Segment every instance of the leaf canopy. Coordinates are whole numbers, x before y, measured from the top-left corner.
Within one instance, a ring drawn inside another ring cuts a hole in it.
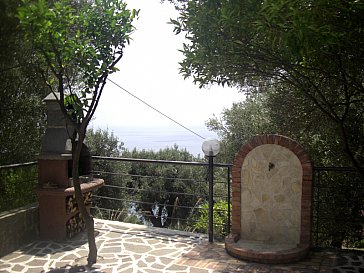
[[[180,16],[170,22],[175,25],[175,33],[184,33],[188,41],[183,47],[184,60],[180,64],[180,72],[186,77],[192,77],[194,81],[202,87],[214,83],[235,86],[250,92],[265,92],[269,86],[278,86],[283,95],[291,89],[299,96],[308,98],[314,106],[336,126],[337,135],[341,137],[343,150],[356,168],[364,177],[363,162],[364,155],[358,153],[357,133],[364,139],[364,34],[364,5],[362,1],[352,0],[345,1],[333,0],[263,0],[217,0],[177,1],[180,5]]]
[[[62,102],[65,95],[76,95],[78,99],[74,101],[73,108],[77,112],[80,122],[83,118],[89,120],[93,114],[108,75],[117,71],[116,64],[122,57],[124,48],[131,40],[130,36],[134,29],[132,23],[138,14],[138,10],[129,10],[121,0],[106,0],[84,1],[61,0],[57,1],[34,0],[23,0],[23,4],[18,10],[18,16],[20,20],[20,25],[26,32],[26,37],[33,42],[35,58],[47,68],[41,71],[43,78],[47,83],[52,92],[60,92]]]

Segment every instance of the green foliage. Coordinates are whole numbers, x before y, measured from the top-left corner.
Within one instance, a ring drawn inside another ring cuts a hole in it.
[[[251,96],[247,97],[245,101],[236,103],[234,103],[230,109],[226,109],[222,112],[220,117],[211,118],[206,124],[209,129],[217,133],[221,139],[221,147],[222,145],[221,153],[217,156],[224,162],[232,162],[236,153],[239,151],[242,145],[256,135],[260,133],[273,132],[270,114],[265,104],[265,96],[262,94],[254,94]]]
[[[87,130],[86,141],[89,148],[93,156],[94,155],[110,157],[119,157],[126,148],[123,147],[124,143],[120,141],[118,137],[114,135],[114,133],[108,129],[104,130],[99,128],[100,129],[95,130],[92,128]]]
[[[311,1],[291,0],[266,1],[250,0],[202,0],[198,1],[187,1],[181,9],[179,18],[172,20],[176,33],[184,33],[189,42],[184,45],[182,51],[185,57],[181,64],[180,72],[186,77],[193,77],[193,81],[203,86],[213,83],[234,85],[251,93],[256,91],[263,92],[267,86],[274,86],[282,99],[287,92],[291,92],[305,103],[309,100],[311,105],[318,110],[330,127],[335,127],[335,139],[339,139],[346,158],[364,177],[362,140],[364,136],[364,125],[363,72],[364,68],[362,60],[364,45],[363,24],[364,5],[359,1],[352,0],[348,1],[326,0]]]
[[[41,0],[36,1],[24,0],[22,5],[18,10],[18,16],[20,20],[20,25],[26,32],[26,38],[30,40],[34,46],[36,62],[45,68],[39,70],[50,91],[60,93],[60,104],[64,111],[70,110],[75,119],[68,119],[76,124],[81,124],[86,127],[94,112],[100,97],[108,75],[116,71],[115,65],[122,58],[124,45],[130,43],[130,35],[134,30],[132,22],[138,12],[134,10],[130,11],[122,1],[116,0],[98,0],[94,3],[85,1],[79,3],[67,0],[63,0],[52,2]],[[70,95],[66,101],[67,108],[64,101],[66,95]]]
[[[143,224],[139,218],[135,215],[130,215],[126,216],[123,220],[123,222],[135,224]]]
[[[227,227],[228,221],[228,216],[227,212],[228,208],[228,204],[225,200],[220,200],[214,203],[213,212],[213,219],[214,223],[213,230],[214,236],[222,238],[229,234],[229,228]],[[193,225],[194,229],[198,232],[204,233],[208,233],[208,224],[209,220],[208,213],[209,208],[208,203],[203,203],[199,208],[197,214],[193,216]]]
[[[337,129],[315,106],[310,100],[292,90],[287,89],[283,90],[277,90],[285,87],[281,86],[266,88],[265,92],[251,95],[245,101],[233,104],[230,109],[226,109],[222,112],[220,117],[211,118],[207,123],[209,129],[216,132],[220,137],[223,148],[221,153],[218,157],[225,162],[232,162],[235,155],[241,146],[257,134],[268,133],[277,133],[288,136],[299,142],[310,155],[316,166],[349,166],[350,162],[345,155],[342,140],[337,133]],[[355,132],[355,138],[358,155],[361,154],[364,147],[360,142],[358,138],[361,133]],[[360,130],[360,126],[350,129],[354,131]]]
[[[0,181],[0,212],[21,207],[22,206],[30,204],[37,201],[33,192],[33,188],[37,185],[38,181],[37,170],[37,165],[31,165],[29,166],[21,166],[17,167],[1,168],[0,171],[1,178]]]
[[[362,178],[354,172],[322,172],[320,174],[320,180],[316,182],[317,184],[314,192],[315,200],[313,214],[313,229],[317,234],[317,238],[313,238],[319,246],[326,247],[334,247],[338,248],[345,247],[358,247],[363,239],[364,209],[364,190]]]
[[[0,89],[0,114],[1,118],[0,129],[0,164],[9,164],[35,160],[36,156],[39,152],[40,148],[41,138],[44,132],[45,120],[44,106],[42,100],[46,95],[46,87],[36,74],[36,67],[28,61],[31,57],[31,47],[27,41],[23,39],[23,33],[18,27],[19,22],[16,16],[20,0],[1,0],[0,5]]]
[[[100,189],[100,195],[115,198],[112,200],[106,200],[100,199],[96,204],[99,208],[99,215],[105,218],[118,216],[118,220],[125,221],[132,219],[140,221],[137,216],[143,215],[146,222],[150,221],[155,226],[161,226],[160,216],[154,217],[152,214],[152,206],[157,205],[159,208],[159,213],[165,207],[168,213],[167,222],[164,226],[187,230],[192,230],[188,220],[194,207],[204,201],[208,193],[207,170],[206,166],[192,166],[186,165],[137,162],[127,162],[114,161],[109,172],[100,172],[100,176],[105,179],[107,185],[111,185],[111,188],[104,187]],[[124,150],[121,157],[128,158],[192,162],[201,161],[201,158],[196,158],[184,149],[179,149],[176,144],[174,147],[162,149],[157,152],[144,150],[138,151],[135,149],[131,151]],[[226,180],[227,176],[226,169],[220,168],[215,168],[215,180],[214,191],[216,195],[226,195]],[[111,164],[106,160],[99,160],[103,164]],[[108,208],[103,214],[101,208]],[[110,210],[116,212],[111,214]],[[124,212],[119,215],[118,212]]]
[[[86,143],[89,148],[92,155],[111,157],[119,157],[124,149],[123,144],[114,133],[109,131],[108,129],[104,130],[100,129],[95,130],[91,128],[87,130]],[[96,175],[102,177],[108,185],[124,187],[129,180],[122,175],[115,175],[118,173],[123,174],[127,173],[130,164],[126,163],[101,160],[93,160],[93,170]],[[124,202],[120,202],[115,200],[96,199],[94,203],[96,207],[109,208],[116,210],[122,210],[125,206]],[[120,198],[120,190],[113,188],[102,187],[95,193],[98,195],[107,196],[113,198]],[[126,213],[116,213],[117,217],[122,217]],[[114,219],[116,216],[114,215],[107,215],[108,219]],[[100,212],[102,216],[102,211],[100,211]]]
[[[273,87],[263,95],[264,101],[264,106],[270,119],[270,128],[274,128],[274,132],[289,136],[299,142],[310,155],[316,166],[349,166],[351,163],[345,154],[344,143],[342,139],[338,133],[337,128],[315,105],[312,101],[296,90],[289,89],[282,86]],[[353,132],[351,141],[357,148],[356,153],[359,160],[364,146],[358,141],[360,127],[359,125],[354,128],[349,129]]]
[[[140,201],[145,202],[139,209],[150,212],[152,204],[156,202],[161,205],[166,204],[169,216],[173,218],[181,218],[186,219],[189,213],[188,207],[193,207],[199,198],[207,194],[207,183],[205,182],[206,172],[205,168],[197,168],[192,166],[188,166],[168,164],[132,163],[128,172],[132,179],[128,184],[130,187],[143,190],[137,193]],[[135,148],[132,152],[126,151],[123,153],[123,157],[177,161],[196,161],[200,160],[192,155],[185,149],[180,150],[176,144],[174,147],[162,149],[157,152],[143,150],[138,152]]]

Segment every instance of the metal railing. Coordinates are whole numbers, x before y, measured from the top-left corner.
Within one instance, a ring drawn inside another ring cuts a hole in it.
[[[0,166],[0,212],[20,207],[24,205],[30,204],[35,202],[36,198],[33,192],[33,188],[37,185],[38,181],[38,173],[37,162],[26,162],[28,163],[23,163],[6,165]]]
[[[190,162],[100,157],[93,157],[94,161],[95,176],[99,176],[105,179],[106,185],[93,195],[96,206],[92,210],[97,216],[117,220],[123,219],[129,221],[153,221],[155,225],[169,225],[170,227],[191,230],[195,229],[197,222],[207,227],[208,220],[206,203],[208,194],[207,181],[207,162]],[[314,167],[312,218],[312,233],[313,247],[353,247],[364,244],[364,180],[353,168],[324,167]],[[37,200],[32,190],[37,184],[37,162],[22,163],[0,166],[0,212],[32,203]],[[231,164],[216,164],[214,190],[215,205],[219,205],[220,200],[225,201],[226,207],[215,210],[215,216],[221,214],[221,218],[216,219],[220,223],[215,223],[215,227],[221,230],[220,234],[229,232],[231,208],[230,179]]]
[[[94,205],[93,212],[96,216],[110,219],[145,223],[160,227],[168,227],[176,229],[205,231],[204,227],[209,223],[206,217],[206,203],[208,199],[207,162],[193,162],[124,158],[115,158],[94,156],[94,176],[104,178],[107,183],[94,196]],[[214,163],[215,175],[214,188],[215,214],[215,234],[223,236],[229,233],[231,208],[230,207],[230,178],[231,164]]]
[[[360,243],[362,248],[364,244],[364,183],[363,179],[354,168],[332,167],[314,167],[313,201],[312,220],[313,220],[312,233],[313,243],[315,247],[357,247]]]

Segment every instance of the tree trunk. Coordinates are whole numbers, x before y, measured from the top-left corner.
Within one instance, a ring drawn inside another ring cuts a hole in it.
[[[86,227],[87,231],[87,235],[89,248],[89,252],[87,260],[89,265],[96,263],[97,259],[97,249],[95,240],[94,229],[94,221],[92,217],[86,207],[84,203],[83,195],[81,189],[79,175],[79,161],[81,153],[82,146],[84,138],[79,133],[79,137],[78,141],[75,140],[75,136],[72,140],[73,146],[72,156],[73,160],[72,167],[72,172],[73,184],[75,191],[75,195],[78,207],[85,222]]]

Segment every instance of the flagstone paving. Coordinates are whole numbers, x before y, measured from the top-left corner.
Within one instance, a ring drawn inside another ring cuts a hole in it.
[[[226,253],[222,242],[208,243],[206,235],[143,226],[95,219],[96,240],[99,252],[98,262],[91,268],[85,267],[88,250],[85,234],[65,242],[43,241],[38,240],[10,254],[0,258],[0,272],[55,273],[74,273],[79,272],[108,273],[115,272],[146,273],[168,272],[183,273],[211,273],[215,272],[226,273],[250,272],[259,273],[267,272],[274,273],[302,272],[309,273],[315,272],[322,273],[330,272],[335,273],[364,273],[364,261],[363,252],[334,252],[330,251],[312,252],[308,258],[301,262],[293,264],[277,265],[268,265],[244,262],[231,257]]]

